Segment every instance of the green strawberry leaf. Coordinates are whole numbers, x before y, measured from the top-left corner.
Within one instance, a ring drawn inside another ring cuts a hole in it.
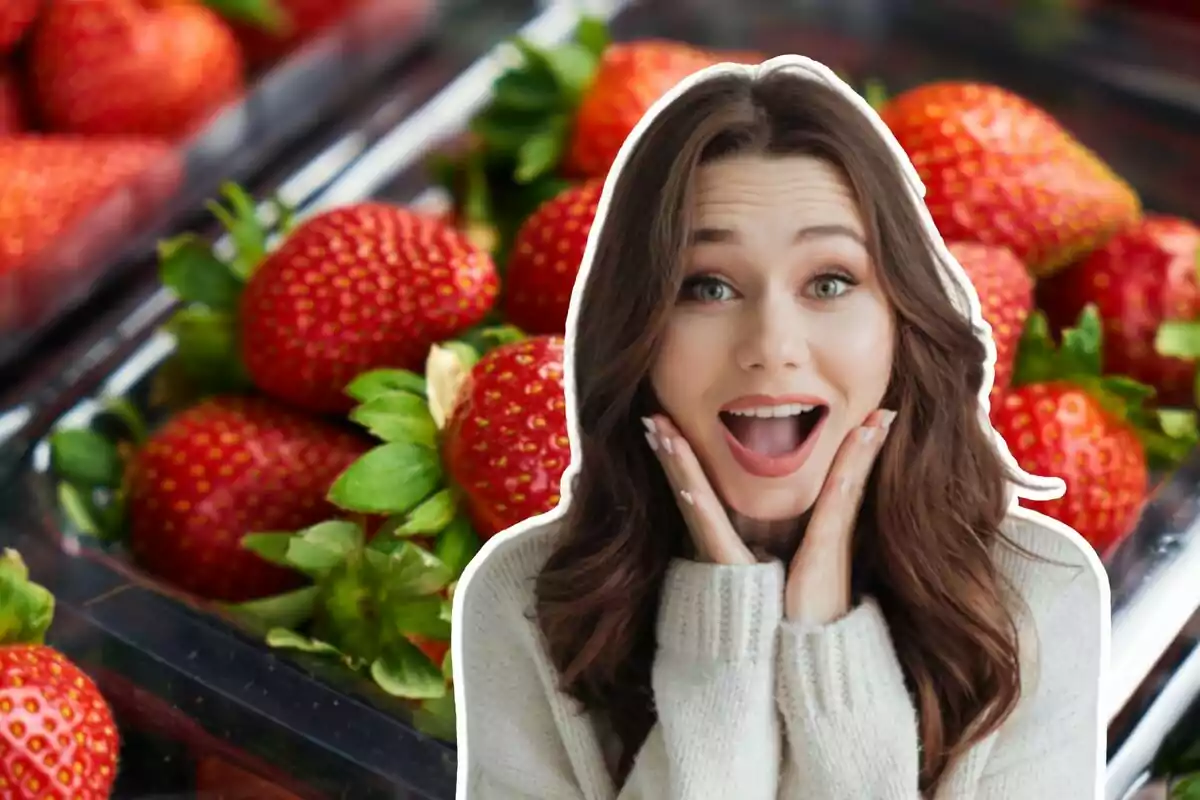
[[[146,439],[148,432],[147,424],[138,408],[129,398],[120,396],[106,398],[103,402],[103,413],[120,421],[129,439],[139,444]]]
[[[294,533],[286,533],[271,532],[267,533],[254,533],[243,536],[239,544],[244,548],[250,550],[268,562],[283,567],[293,567],[287,557],[290,544],[295,537]]]
[[[93,537],[106,542],[118,541],[122,538],[125,520],[124,496],[119,492],[113,492],[104,503],[97,502],[94,490],[81,488],[66,481],[60,481],[57,486],[57,494],[58,502],[68,525],[78,534]]]
[[[121,483],[124,470],[124,463],[116,445],[97,432],[85,428],[60,430],[50,436],[51,469],[61,478],[79,488],[117,488]]]
[[[444,478],[438,452],[407,442],[391,442],[372,449],[351,464],[336,480],[330,490],[328,498],[332,504],[345,510],[370,514],[396,514],[407,513],[439,487]]]
[[[1159,328],[1156,334],[1155,349],[1159,355],[1190,360],[1200,359],[1200,322],[1184,321],[1165,321]]]
[[[444,489],[437,492],[419,505],[409,514],[408,519],[395,529],[394,535],[401,537],[435,534],[443,530],[454,518],[458,507],[452,490]]]
[[[547,71],[507,71],[498,78],[493,86],[494,106],[520,111],[551,112],[560,108],[562,99],[554,76]]]
[[[436,595],[447,587],[453,578],[451,571],[436,555],[408,541],[404,541],[389,555],[367,551],[368,558],[386,574],[386,584],[393,597],[418,597]]]
[[[268,646],[280,649],[286,649],[324,656],[333,656],[346,660],[350,659],[338,649],[329,643],[308,637],[289,629],[280,627],[269,630],[265,638]]]
[[[53,619],[55,607],[55,597],[46,588],[29,580],[28,568],[16,550],[6,548],[0,558],[0,644],[42,644],[45,640],[45,635]]]
[[[370,667],[371,676],[384,691],[393,696],[411,699],[430,699],[445,696],[447,689],[440,668],[415,646],[403,639],[397,639]]]
[[[319,592],[319,587],[308,586],[290,592],[270,597],[224,606],[224,610],[241,623],[261,633],[274,629],[295,629],[301,627],[312,617]]]
[[[409,392],[423,397],[426,391],[425,380],[421,375],[408,370],[380,369],[361,374],[344,389],[347,395],[363,403],[369,402],[382,395],[400,392]]]
[[[231,271],[228,265],[216,257],[209,245],[193,234],[185,234],[174,239],[164,241],[159,244],[160,279],[164,286],[169,289],[185,304],[199,304],[216,311],[235,312],[244,285],[242,279]]]
[[[374,436],[385,442],[407,442],[429,448],[436,448],[437,428],[424,397],[404,390],[378,395],[351,410],[350,419],[365,428]]]
[[[453,692],[447,691],[442,697],[423,700],[413,716],[413,723],[416,728],[427,735],[450,742],[456,741],[456,718],[454,698]]]
[[[597,60],[601,58],[611,43],[611,38],[606,24],[603,19],[593,16],[583,16],[579,22],[573,36],[573,41],[587,50]]]
[[[328,521],[313,526],[295,535],[289,542],[286,558],[288,564],[307,575],[318,580],[340,565],[349,554],[363,547],[365,536],[361,528],[356,524],[344,521]]]
[[[1169,800],[1200,800],[1200,775],[1192,774],[1181,778],[1177,778],[1171,783]]]
[[[204,0],[204,4],[215,12],[231,22],[251,25],[273,35],[280,36],[287,34],[292,28],[292,19],[277,0]]]
[[[567,142],[567,136],[570,126],[570,118],[563,113],[550,118],[542,129],[527,138],[517,149],[514,179],[518,184],[527,184],[552,171],[562,158]]]
[[[435,554],[455,578],[460,576],[473,557],[478,553],[481,543],[471,524],[465,517],[459,516],[443,529],[437,539],[434,550]]]
[[[409,598],[402,601],[389,604],[383,611],[388,627],[407,636],[419,636],[439,641],[447,641],[450,637],[450,623],[441,616],[443,602],[441,598],[435,595],[416,598]]]
[[[873,78],[867,80],[864,85],[863,96],[869,105],[877,112],[881,111],[888,102],[888,95],[886,87],[882,81],[878,79]]]

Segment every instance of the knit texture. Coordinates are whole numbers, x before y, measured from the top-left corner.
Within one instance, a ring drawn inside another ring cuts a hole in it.
[[[804,627],[783,618],[782,599],[786,578],[782,563],[726,567],[676,560],[666,576],[658,619],[658,649],[652,671],[652,687],[659,720],[639,752],[626,785],[614,786],[605,762],[605,724],[583,712],[557,688],[557,676],[533,617],[533,581],[553,548],[560,522],[554,519],[498,546],[455,598],[461,604],[462,650],[455,655],[469,747],[459,756],[467,776],[467,800],[1015,800],[1093,800],[1100,796],[1103,728],[1098,709],[1104,592],[1076,545],[1039,522],[1013,516],[1004,530],[1015,543],[1059,564],[1036,561],[1007,548],[997,549],[996,561],[1020,600],[1013,605],[1022,631],[1022,699],[1004,726],[957,760],[935,798],[922,798],[918,790],[919,755],[916,719],[884,615],[868,596],[847,615],[823,627]]]

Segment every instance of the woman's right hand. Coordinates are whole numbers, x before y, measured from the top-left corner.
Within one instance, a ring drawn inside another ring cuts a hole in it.
[[[688,527],[700,560],[727,565],[746,565],[759,563],[739,536],[689,444],[669,419],[662,414],[642,419],[647,429],[646,439],[662,466],[681,512]]]

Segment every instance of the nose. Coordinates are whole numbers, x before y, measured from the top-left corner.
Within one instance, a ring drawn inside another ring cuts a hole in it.
[[[736,355],[740,367],[748,371],[767,372],[786,369],[797,369],[806,365],[810,357],[809,328],[791,296],[769,298],[757,303],[748,305],[739,336]]]

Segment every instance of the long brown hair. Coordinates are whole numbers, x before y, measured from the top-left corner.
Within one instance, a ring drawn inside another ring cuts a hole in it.
[[[616,780],[622,783],[655,718],[649,682],[661,583],[670,560],[685,553],[688,534],[660,467],[646,446],[639,418],[658,409],[647,375],[682,282],[682,251],[688,235],[693,178],[699,165],[730,154],[810,155],[841,167],[856,194],[884,291],[897,312],[894,366],[884,405],[899,412],[869,482],[856,536],[855,575],[883,608],[919,714],[923,790],[934,791],[955,757],[1004,722],[1020,692],[1017,628],[991,551],[1006,513],[1008,472],[982,419],[978,398],[985,375],[986,341],[950,297],[944,270],[894,155],[870,121],[839,91],[816,81],[778,72],[757,78],[731,74],[698,82],[664,109],[642,134],[616,180],[579,307],[574,340],[574,371],[579,459],[561,541],[538,577],[536,615],[565,693],[608,717],[624,749]]]

